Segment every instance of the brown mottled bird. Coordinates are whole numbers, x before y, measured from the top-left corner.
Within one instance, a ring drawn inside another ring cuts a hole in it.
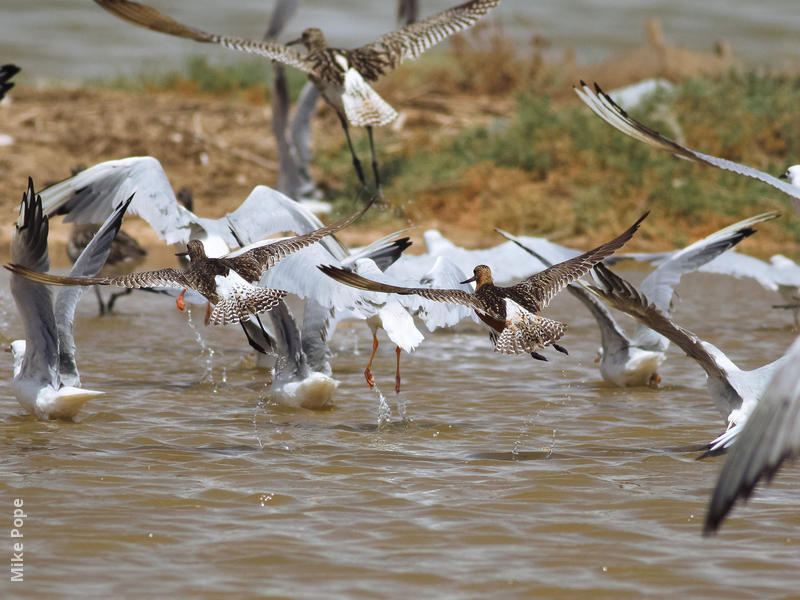
[[[550,267],[529,277],[515,285],[507,287],[497,286],[493,283],[491,269],[485,265],[475,267],[473,277],[461,283],[477,282],[475,293],[453,289],[406,288],[373,281],[348,271],[330,266],[319,266],[320,270],[338,281],[357,288],[378,292],[394,293],[406,295],[415,294],[430,300],[464,305],[474,310],[479,318],[496,333],[495,351],[507,354],[530,353],[536,358],[547,360],[535,351],[550,345],[562,352],[567,352],[555,343],[565,332],[565,324],[536,314],[548,304],[552,297],[571,282],[581,277],[595,265],[612,254],[630,240],[642,221],[650,213],[646,213],[624,233],[603,245],[578,256]]]
[[[372,126],[388,124],[398,116],[395,110],[378,95],[366,81],[376,81],[379,76],[395,68],[404,60],[414,58],[455,32],[471,27],[481,17],[498,4],[500,0],[471,0],[395,31],[384,34],[377,41],[355,49],[330,48],[321,30],[317,28],[305,29],[300,38],[286,45],[270,41],[259,41],[210,33],[184,25],[151,7],[128,0],[94,0],[100,6],[119,17],[136,25],[156,31],[205,43],[216,43],[235,50],[258,54],[304,71],[336,113],[345,132],[357,174],[362,185],[366,184],[362,167],[354,151],[349,135],[348,124],[367,127],[376,186],[381,188],[372,135]],[[308,49],[304,56],[287,46],[301,43]]]
[[[35,281],[48,284],[67,286],[76,285],[112,285],[131,288],[141,288],[161,286],[185,288],[175,301],[179,310],[183,310],[183,295],[187,289],[195,289],[209,301],[205,322],[215,324],[238,323],[249,315],[270,310],[286,295],[285,291],[267,288],[256,285],[263,271],[272,267],[287,255],[294,253],[347,226],[364,214],[374,202],[374,196],[359,212],[337,222],[305,234],[276,241],[262,240],[219,258],[206,257],[202,241],[198,240],[189,240],[186,251],[191,261],[187,269],[168,268],[152,271],[137,272],[113,277],[66,277],[42,273],[17,264],[4,265],[6,269]],[[211,304],[215,305],[212,312]]]

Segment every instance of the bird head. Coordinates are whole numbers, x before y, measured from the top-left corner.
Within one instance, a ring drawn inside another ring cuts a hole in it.
[[[484,285],[493,283],[493,280],[490,267],[484,265],[477,265],[473,271],[473,277],[459,283],[464,284],[472,282],[476,282],[476,288],[480,288]]]
[[[207,258],[203,244],[200,240],[193,239],[195,240],[189,240],[186,251],[177,253],[176,256],[181,257],[188,257],[191,262],[193,263],[200,259]]]
[[[302,33],[301,37],[286,44],[288,46],[302,43],[309,52],[316,50],[326,49],[327,45],[324,35],[320,29],[316,28],[307,28]]]

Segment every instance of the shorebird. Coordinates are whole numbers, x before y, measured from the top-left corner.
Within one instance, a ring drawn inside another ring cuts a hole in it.
[[[703,533],[707,535],[716,531],[738,498],[747,499],[762,478],[769,481],[785,461],[800,456],[800,380],[797,375],[800,370],[800,338],[798,338],[786,353],[787,359],[771,378],[761,398],[728,454],[712,494],[706,516]]]
[[[58,293],[54,308],[50,288],[13,274],[10,281],[11,291],[25,327],[25,340],[15,340],[11,345],[14,363],[13,389],[16,397],[25,410],[41,419],[71,419],[76,415],[85,402],[103,392],[82,389],[75,359],[75,344],[73,336],[73,322],[75,310],[83,290],[79,287],[65,288]],[[21,223],[16,226],[11,245],[11,260],[30,269],[47,270],[49,266],[47,238],[49,229],[47,216],[43,213],[41,199],[34,191],[33,181],[29,178],[27,191],[23,196],[20,219]],[[90,276],[98,272],[106,260],[111,242],[120,227],[129,200],[120,205],[106,221],[78,258],[71,272],[72,277]]]
[[[327,275],[350,286],[365,290],[405,295],[415,294],[429,300],[463,305],[475,311],[478,317],[496,333],[495,351],[507,354],[529,353],[535,358],[547,360],[536,351],[549,345],[566,354],[565,349],[556,344],[565,331],[565,324],[536,314],[547,305],[553,296],[572,281],[582,276],[598,263],[615,252],[633,236],[642,221],[650,213],[645,213],[624,233],[601,246],[535,274],[513,286],[503,287],[494,285],[490,266],[480,264],[474,268],[472,277],[460,283],[476,282],[476,290],[471,293],[461,289],[435,289],[419,287],[409,288],[376,282],[336,267],[320,265],[319,269]]]
[[[632,316],[638,321],[662,335],[678,346],[686,355],[695,360],[706,373],[708,391],[713,401],[727,422],[727,430],[708,444],[708,453],[714,453],[730,446],[744,426],[753,410],[766,391],[769,380],[777,370],[790,359],[785,355],[772,362],[753,370],[745,371],[736,366],[721,350],[673,322],[670,318],[652,304],[649,299],[628,282],[612,272],[602,264],[597,264],[594,269],[598,285],[588,285],[589,289],[613,307]]]
[[[426,50],[456,32],[471,27],[481,17],[498,4],[500,0],[471,0],[398,30],[384,34],[376,41],[356,49],[342,49],[329,47],[322,31],[317,28],[304,29],[301,37],[285,45],[267,41],[258,41],[206,32],[180,23],[151,7],[128,0],[94,0],[100,6],[124,20],[148,29],[204,43],[216,43],[235,50],[258,54],[301,70],[306,73],[321,95],[336,113],[344,130],[356,172],[362,185],[367,185],[363,170],[355,152],[349,135],[349,124],[367,127],[376,186],[379,190],[381,183],[373,144],[372,127],[386,125],[397,117],[396,111],[374,91],[367,81],[374,81],[406,60],[416,58]],[[303,56],[288,46],[303,44],[307,51]]]
[[[600,371],[604,380],[618,387],[656,385],[661,379],[657,371],[665,359],[670,340],[639,323],[631,338],[627,336],[608,310],[597,298],[581,286],[573,283],[566,289],[587,307],[597,321],[601,336],[601,344],[596,361],[600,363]],[[669,316],[675,288],[684,274],[697,270],[702,265],[728,250],[757,231],[751,227],[758,223],[778,217],[779,213],[769,212],[741,221],[714,233],[682,249],[661,254],[655,270],[644,278],[640,286],[641,292],[653,301],[656,308]],[[528,247],[516,237],[498,229],[499,234],[516,243],[546,266],[551,266],[553,260],[545,254]]]
[[[0,101],[4,97],[7,92],[16,84],[9,80],[21,70],[18,66],[9,63],[9,64],[0,65]]]
[[[174,287],[185,290],[175,299],[179,311],[184,309],[183,296],[187,288],[195,290],[208,300],[205,323],[217,325],[239,322],[250,315],[270,310],[286,295],[285,291],[253,285],[261,278],[262,272],[271,268],[284,257],[308,246],[352,223],[367,211],[375,200],[374,195],[367,204],[355,214],[309,233],[277,241],[271,240],[262,240],[219,258],[207,257],[202,241],[192,240],[188,241],[186,253],[191,261],[187,269],[166,268],[154,271],[137,272],[115,277],[64,277],[40,272],[18,264],[4,265],[7,269],[35,281],[56,285],[111,285],[136,288],[162,286]]]
[[[698,152],[664,136],[629,116],[620,106],[595,83],[593,88],[581,80],[580,87],[574,87],[575,92],[599,117],[623,133],[651,146],[665,150],[682,158],[695,162],[701,163],[759,180],[783,192],[792,198],[796,212],[800,213],[800,187],[794,185],[794,181],[800,180],[800,165],[791,166],[781,177],[790,181],[784,181],[760,170],[729,160]]]

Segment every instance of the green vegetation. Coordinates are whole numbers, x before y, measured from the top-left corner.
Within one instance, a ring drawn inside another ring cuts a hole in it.
[[[790,213],[789,198],[756,181],[678,159],[625,136],[598,118],[569,91],[573,82],[562,81],[535,54],[525,62],[515,57],[490,30],[486,48],[477,48],[457,37],[456,52],[430,53],[411,68],[400,68],[379,90],[402,111],[404,98],[453,98],[470,112],[465,127],[442,129],[435,120],[425,122],[426,107],[398,133],[388,128],[376,129],[375,136],[389,210],[378,221],[402,220],[420,224],[434,219],[477,232],[476,238],[492,236],[495,225],[515,232],[598,238],[649,208],[660,217],[648,229],[654,238],[682,244],[706,224],[708,229],[773,208]],[[777,175],[789,164],[800,162],[800,121],[794,117],[800,101],[800,78],[732,70],[722,75],[688,78],[679,82],[672,93],[660,92],[631,111],[633,117],[697,150],[753,166]],[[219,95],[256,103],[267,102],[273,67],[256,56],[228,65],[213,65],[203,58],[191,58],[185,71],[103,82],[106,87],[129,89],[161,89]],[[329,119],[318,141],[314,169],[338,215],[352,210],[355,179],[347,146],[330,111],[319,117]],[[509,94],[516,100],[505,116],[489,118],[473,106],[473,98],[496,98],[508,104]],[[796,217],[779,220],[783,240],[800,244],[800,222]],[[368,141],[362,130],[353,128],[355,147],[370,178]],[[287,68],[292,95],[296,98],[306,78],[301,72]],[[464,57],[483,67],[465,71]]]
[[[469,176],[482,162],[502,168],[498,177],[509,178],[509,172],[519,171],[508,190],[501,183],[493,186],[491,170],[482,170],[486,190],[494,187],[506,194],[490,224],[522,232],[547,233],[547,223],[555,227],[554,219],[542,216],[542,209],[572,223],[576,234],[618,223],[620,217],[652,209],[672,225],[666,235],[676,243],[686,241],[686,230],[678,225],[712,222],[714,216],[742,218],[770,209],[792,212],[788,197],[755,180],[678,159],[625,136],[601,120],[577,100],[554,101],[548,96],[527,91],[518,93],[515,112],[508,118],[465,130],[432,144],[415,145],[413,137],[402,151],[382,158],[386,196],[399,216],[415,220],[430,213],[425,205],[437,206],[436,196],[459,190],[467,203],[469,194],[479,192]],[[688,79],[678,84],[673,93],[658,93],[630,112],[635,118],[694,149],[760,168],[777,176],[790,164],[800,162],[800,122],[795,118],[796,106],[800,105],[800,80],[732,71],[720,78]],[[341,179],[351,167],[346,151],[340,148],[319,164],[326,176]],[[779,220],[793,241],[800,242],[800,225],[795,217]],[[361,156],[369,156],[365,141],[357,146]],[[381,131],[376,134],[379,148],[388,136]],[[491,207],[483,203],[484,211],[492,212]],[[519,180],[533,185],[518,186]]]
[[[273,78],[274,70],[268,61],[256,56],[249,56],[234,62],[221,64],[209,62],[204,56],[193,56],[188,59],[185,69],[162,72],[152,72],[132,77],[118,77],[107,80],[95,80],[88,83],[94,86],[132,91],[153,90],[175,91],[185,93],[200,93],[231,97],[233,100],[263,98],[268,100],[269,94],[268,90]],[[295,69],[287,68],[286,73],[292,100],[296,99],[307,79],[305,75]]]

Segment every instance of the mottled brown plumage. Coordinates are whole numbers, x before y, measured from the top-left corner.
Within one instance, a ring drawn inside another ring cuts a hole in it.
[[[319,266],[325,274],[345,284],[364,290],[408,295],[415,294],[431,300],[465,305],[473,309],[482,320],[500,334],[495,345],[497,351],[505,353],[533,352],[537,349],[553,343],[564,333],[564,325],[537,315],[561,289],[586,273],[595,265],[624,245],[633,235],[649,212],[645,214],[625,232],[612,240],[585,253],[539,272],[512,286],[498,286],[493,283],[491,269],[485,265],[475,267],[473,277],[461,283],[476,282],[476,291],[472,293],[457,289],[407,288],[373,281],[351,272],[331,266]]]
[[[374,202],[374,197],[360,211],[344,219],[306,234],[272,242],[268,240],[244,248],[220,258],[210,258],[206,256],[202,242],[198,240],[190,240],[187,245],[187,253],[191,262],[186,269],[167,268],[153,271],[137,272],[116,276],[94,277],[66,277],[42,273],[16,264],[4,265],[7,269],[34,281],[55,285],[109,285],[132,288],[142,288],[163,286],[197,290],[211,303],[216,305],[208,320],[212,324],[236,323],[250,314],[268,310],[277,304],[286,292],[252,285],[259,280],[263,271],[272,267],[283,258],[347,226],[364,214]]]
[[[353,149],[348,130],[348,124],[367,127],[372,154],[373,170],[378,188],[380,183],[372,138],[372,126],[387,124],[397,117],[397,113],[366,83],[395,68],[404,60],[416,57],[451,34],[469,27],[496,5],[500,0],[472,0],[382,36],[377,41],[355,49],[330,48],[322,32],[319,28],[306,28],[300,38],[286,45],[270,41],[259,41],[210,33],[181,24],[151,7],[128,0],[94,0],[104,9],[133,24],[156,31],[205,43],[216,43],[235,50],[258,54],[304,71],[339,117],[346,134],[354,165],[361,183],[365,184],[363,171]],[[287,46],[302,42],[307,51],[304,56]]]

